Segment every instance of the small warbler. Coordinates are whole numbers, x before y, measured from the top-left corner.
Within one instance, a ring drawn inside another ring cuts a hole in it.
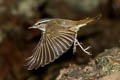
[[[82,27],[95,20],[96,20],[96,16],[95,18],[87,18],[83,20],[77,21],[70,20],[64,19],[56,19],[58,18],[52,19],[42,19],[40,20],[31,27],[28,28],[32,29],[30,28],[35,28],[40,30],[42,31],[42,35],[38,44],[35,49],[34,53],[32,55],[25,60],[29,61],[27,62],[28,70],[37,69],[40,67],[42,67],[50,63],[51,62],[52,62],[59,57],[64,53],[73,45],[73,53],[75,53],[77,44],[83,51],[89,55],[90,55],[90,52],[86,51],[91,47],[88,47],[84,49],[78,41],[77,38],[77,33],[81,27]]]

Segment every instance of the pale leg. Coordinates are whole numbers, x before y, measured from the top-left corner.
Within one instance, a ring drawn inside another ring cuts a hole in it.
[[[83,51],[89,55],[93,55],[89,53],[91,52],[86,51],[91,47],[89,45],[88,47],[84,49],[80,43],[79,43],[77,39],[76,38],[76,43]]]
[[[76,48],[77,44],[76,40],[77,38],[77,34],[75,34],[75,38],[73,48],[73,55],[76,51]]]
[[[86,51],[91,47],[89,45],[88,47],[84,49],[80,43],[78,42],[77,38],[77,34],[75,34],[75,37],[73,49],[73,53],[77,52],[76,51],[76,46],[78,45],[83,51],[89,55],[91,55],[90,52]]]

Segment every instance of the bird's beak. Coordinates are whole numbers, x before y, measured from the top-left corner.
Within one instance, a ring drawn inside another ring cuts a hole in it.
[[[31,27],[27,28],[29,29],[33,28]]]
[[[32,26],[27,29],[37,28],[35,26]]]

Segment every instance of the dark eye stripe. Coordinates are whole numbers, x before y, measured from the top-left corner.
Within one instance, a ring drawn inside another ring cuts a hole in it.
[[[35,22],[36,27],[37,25],[46,24],[53,19],[43,19],[39,20],[36,24]]]
[[[47,23],[53,19],[42,19],[37,22],[41,23]]]

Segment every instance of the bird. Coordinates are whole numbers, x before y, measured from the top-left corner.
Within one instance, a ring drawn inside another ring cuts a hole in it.
[[[27,61],[26,65],[28,66],[28,70],[38,69],[39,67],[43,67],[48,64],[54,61],[58,58],[63,54],[68,51],[73,44],[73,53],[77,52],[76,51],[76,46],[79,46],[83,51],[89,55],[91,55],[91,53],[87,51],[90,47],[89,45],[87,48],[83,48],[81,44],[79,42],[77,38],[77,33],[80,29],[82,27],[96,20],[96,17],[92,18],[84,18],[86,19],[76,21],[67,19],[54,18],[50,19],[41,19],[34,24],[33,26],[29,27],[29,29],[38,29],[42,31],[41,34],[42,34],[40,40],[34,50],[33,54],[25,60]]]

